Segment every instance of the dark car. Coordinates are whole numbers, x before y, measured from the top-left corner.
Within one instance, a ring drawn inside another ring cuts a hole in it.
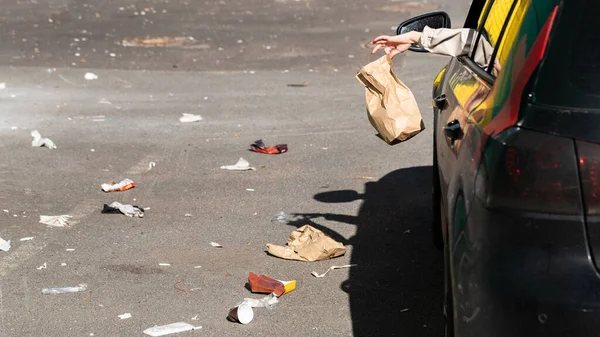
[[[474,0],[464,27],[474,29],[477,36],[469,54],[452,58],[435,80],[433,91],[434,136],[433,179],[434,219],[432,229],[434,243],[445,251],[446,294],[445,305],[447,336],[600,336],[600,29],[600,3],[583,0],[554,1],[546,0]],[[441,11],[409,20],[398,28],[398,33],[430,25],[440,28],[448,26],[448,16]],[[494,48],[489,64],[476,64],[473,59],[474,52],[484,41]]]

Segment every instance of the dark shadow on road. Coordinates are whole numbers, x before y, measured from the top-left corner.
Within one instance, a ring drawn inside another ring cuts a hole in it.
[[[364,195],[351,190],[333,191],[315,194],[314,199],[324,202],[332,203],[353,201],[359,199],[364,200],[357,216],[325,213],[295,214],[299,218],[289,223],[298,227],[309,224],[323,231],[335,239],[353,247],[350,262],[359,266],[350,270],[350,278],[341,284],[341,288],[349,294],[353,326],[353,335],[358,337],[369,336],[443,336],[442,302],[443,294],[443,255],[432,246],[429,226],[432,214],[431,205],[431,166],[401,169],[391,172],[376,182],[366,182]],[[339,234],[316,222],[320,218],[357,225],[356,235],[347,240]]]

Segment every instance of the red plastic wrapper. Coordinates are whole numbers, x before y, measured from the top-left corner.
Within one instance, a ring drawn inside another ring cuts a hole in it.
[[[278,297],[285,293],[285,289],[284,284],[280,281],[272,278],[265,275],[257,275],[251,271],[248,278],[252,293],[266,293],[268,294],[273,293]]]
[[[255,152],[267,154],[279,154],[287,152],[288,150],[287,144],[277,144],[279,145],[271,146],[267,147],[264,143],[262,139],[255,141],[254,143],[250,145],[250,150]]]

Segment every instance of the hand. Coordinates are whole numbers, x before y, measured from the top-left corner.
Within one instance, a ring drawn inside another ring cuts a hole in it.
[[[414,31],[395,36],[390,36],[384,35],[377,37],[371,41],[371,44],[375,46],[371,52],[371,54],[375,54],[379,50],[383,48],[386,54],[387,54],[392,58],[397,55],[402,53],[407,50],[412,44],[417,43],[420,39],[421,33]]]

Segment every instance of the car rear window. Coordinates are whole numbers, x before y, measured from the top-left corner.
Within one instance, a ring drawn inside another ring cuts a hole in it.
[[[585,109],[591,110],[600,109],[600,33],[600,8],[594,0],[570,0],[563,2],[549,44],[546,58],[542,64],[535,91],[535,102],[539,104],[566,108]]]

